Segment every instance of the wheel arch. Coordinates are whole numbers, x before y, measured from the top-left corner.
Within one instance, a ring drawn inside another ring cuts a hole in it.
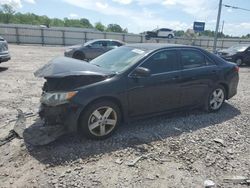
[[[228,99],[229,86],[225,83],[221,82],[218,84],[224,88],[226,93],[225,92],[226,96],[225,98]]]
[[[81,54],[82,55],[86,58],[85,53],[84,52],[80,50],[76,50],[73,54],[72,57],[74,58],[77,54]]]
[[[88,107],[97,102],[102,101],[110,101],[117,105],[120,111],[121,115],[121,120],[123,123],[124,119],[124,112],[121,101],[115,97],[111,96],[103,96],[98,98],[97,98],[93,100],[88,103],[87,104],[81,111],[77,121],[77,126],[79,126],[80,120],[82,115]]]

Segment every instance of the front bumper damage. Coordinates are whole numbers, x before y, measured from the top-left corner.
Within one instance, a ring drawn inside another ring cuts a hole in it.
[[[80,107],[76,105],[68,103],[69,104],[65,104],[57,106],[47,106],[43,104],[42,103],[39,110],[39,114],[40,118],[44,121],[45,126],[52,125],[61,125],[62,128],[63,126],[65,130],[69,132],[73,132],[77,130],[77,126],[78,122],[77,122],[80,111]]]
[[[24,140],[28,143],[32,145],[45,145],[56,140],[58,138],[66,133],[72,132],[76,130],[77,128],[78,111],[78,107],[74,105],[66,104],[53,107],[47,106],[43,104],[41,104],[39,111],[39,119],[30,127],[26,129],[25,130],[23,134]]]
[[[43,90],[43,94],[41,99],[41,103],[39,111],[39,119],[29,128],[25,129],[24,133],[24,137],[25,141],[33,145],[44,145],[49,143],[55,140],[66,133],[73,132],[77,130],[78,122],[80,115],[84,108],[84,104],[75,102],[69,98],[64,98],[66,95],[63,94],[75,93],[75,95],[71,96],[73,98],[78,92],[79,88],[91,84],[101,81],[105,80],[114,74],[108,70],[104,69],[86,62],[64,57],[60,57],[52,60],[47,64],[35,72],[35,76],[45,78],[46,80],[42,89]]]

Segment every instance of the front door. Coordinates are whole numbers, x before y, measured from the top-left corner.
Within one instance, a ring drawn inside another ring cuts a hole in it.
[[[104,53],[106,48],[103,43],[103,41],[95,41],[97,42],[93,42],[85,51],[87,52],[85,53],[86,59],[93,59],[100,55]]]
[[[139,66],[149,69],[151,72],[151,76],[142,78],[128,77],[128,86],[129,116],[135,116],[159,112],[171,109],[178,108],[180,104],[180,87],[179,83],[180,77],[180,68],[177,54],[176,50],[164,50],[154,54],[150,57],[142,64]]]

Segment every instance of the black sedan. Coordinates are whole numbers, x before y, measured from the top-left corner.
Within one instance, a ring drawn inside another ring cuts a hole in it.
[[[53,60],[35,73],[36,76],[43,77],[47,80],[43,88],[43,94],[41,100],[41,105],[40,116],[44,119],[46,123],[51,125],[60,124],[71,131],[80,130],[87,138],[102,139],[108,137],[113,133],[121,122],[136,118],[169,112],[197,107],[201,107],[210,112],[218,111],[223,105],[224,101],[229,99],[237,94],[237,87],[239,78],[237,65],[225,61],[219,57],[199,48],[195,47],[177,45],[157,44],[131,44],[113,50],[102,55],[88,63],[63,57]]]
[[[228,61],[234,62],[235,63],[239,66],[243,64],[244,63],[248,65],[250,65],[250,44],[240,44],[230,47],[230,48],[218,51],[218,55],[222,57],[224,59]]]

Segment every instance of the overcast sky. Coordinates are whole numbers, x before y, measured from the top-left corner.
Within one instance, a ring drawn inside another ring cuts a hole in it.
[[[62,18],[66,17],[73,18],[87,18],[93,24],[99,21],[106,25],[110,23],[116,23],[120,25],[124,28],[128,28],[128,31],[134,33],[139,33],[148,30],[152,30],[158,27],[165,27],[177,30],[186,30],[192,27],[194,21],[206,21],[206,29],[214,30],[215,26],[219,0],[0,0],[0,4],[7,3],[15,4],[16,10],[24,13],[31,12],[40,15],[46,15],[50,17]],[[250,33],[250,11],[244,11],[223,7],[222,12],[221,21],[225,20],[224,33],[236,36],[244,35]],[[250,9],[250,0],[223,0],[223,3],[244,8]]]

